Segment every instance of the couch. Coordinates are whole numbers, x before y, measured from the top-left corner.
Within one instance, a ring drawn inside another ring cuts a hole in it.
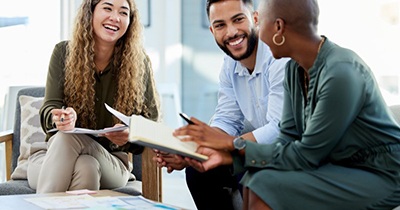
[[[17,95],[14,124],[13,130],[0,132],[0,143],[5,143],[6,157],[6,175],[7,181],[3,183],[0,183],[0,195],[25,194],[31,194],[36,192],[28,186],[28,182],[24,176],[18,177],[15,174],[19,173],[20,168],[17,164],[22,164],[21,157],[25,152],[22,147],[25,142],[21,142],[21,136],[26,133],[26,128],[21,129],[21,111],[24,113],[25,109],[21,110],[21,101],[23,97],[40,98],[44,97],[45,87],[29,87],[20,90]],[[142,154],[138,155],[131,155],[133,165],[133,169],[132,173],[136,176],[136,180],[130,180],[127,185],[113,190],[131,195],[142,195],[147,198],[152,200],[161,202],[161,172],[152,159],[153,153],[150,149],[146,148]],[[35,112],[35,117],[39,116],[39,112]],[[26,113],[22,117],[25,117]]]

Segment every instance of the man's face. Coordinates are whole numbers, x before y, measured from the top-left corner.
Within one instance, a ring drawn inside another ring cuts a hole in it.
[[[230,0],[226,1],[222,1],[212,4],[210,8],[210,13],[209,17],[211,25],[210,28],[219,47],[229,56],[236,60],[241,60],[249,57],[254,52],[258,37],[254,21],[257,17],[253,18],[250,10],[239,0]]]

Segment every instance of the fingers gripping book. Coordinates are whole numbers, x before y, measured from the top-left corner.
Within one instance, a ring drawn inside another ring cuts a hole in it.
[[[117,111],[106,104],[105,105],[108,111],[109,111],[129,127],[129,141],[133,143],[170,153],[192,158],[201,161],[207,160],[209,158],[207,156],[197,153],[196,152],[198,145],[194,142],[185,142],[181,141],[178,137],[173,136],[174,129],[164,124],[150,120],[139,115],[133,115],[129,117]]]

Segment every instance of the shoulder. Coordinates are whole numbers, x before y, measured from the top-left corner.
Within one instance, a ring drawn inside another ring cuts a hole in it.
[[[326,71],[322,72],[325,74],[338,75],[342,75],[342,76],[346,75],[351,74],[365,75],[370,73],[370,68],[358,54],[351,50],[340,46],[333,43],[329,42],[327,47],[321,56],[321,61]]]
[[[229,69],[233,68],[237,65],[238,61],[235,60],[229,56],[225,54],[223,57],[223,65],[224,69]]]
[[[67,55],[66,54],[69,41],[65,40],[66,41],[61,41],[56,44],[53,51],[53,54],[57,54],[61,56]]]
[[[56,49],[64,49],[64,51],[67,47],[69,43],[69,41],[68,40],[65,40],[58,42],[55,46]]]
[[[220,70],[220,76],[230,77],[235,74],[237,73],[235,69],[236,69],[239,63],[240,62],[233,59],[229,56],[225,54],[223,58],[223,62],[222,67]]]

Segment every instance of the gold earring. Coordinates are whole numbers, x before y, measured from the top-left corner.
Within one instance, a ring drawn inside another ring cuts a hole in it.
[[[278,46],[279,46],[283,45],[285,41],[285,38],[282,34],[282,41],[280,43],[276,42],[276,38],[278,35],[279,34],[274,34],[273,38],[272,39],[273,43]]]

